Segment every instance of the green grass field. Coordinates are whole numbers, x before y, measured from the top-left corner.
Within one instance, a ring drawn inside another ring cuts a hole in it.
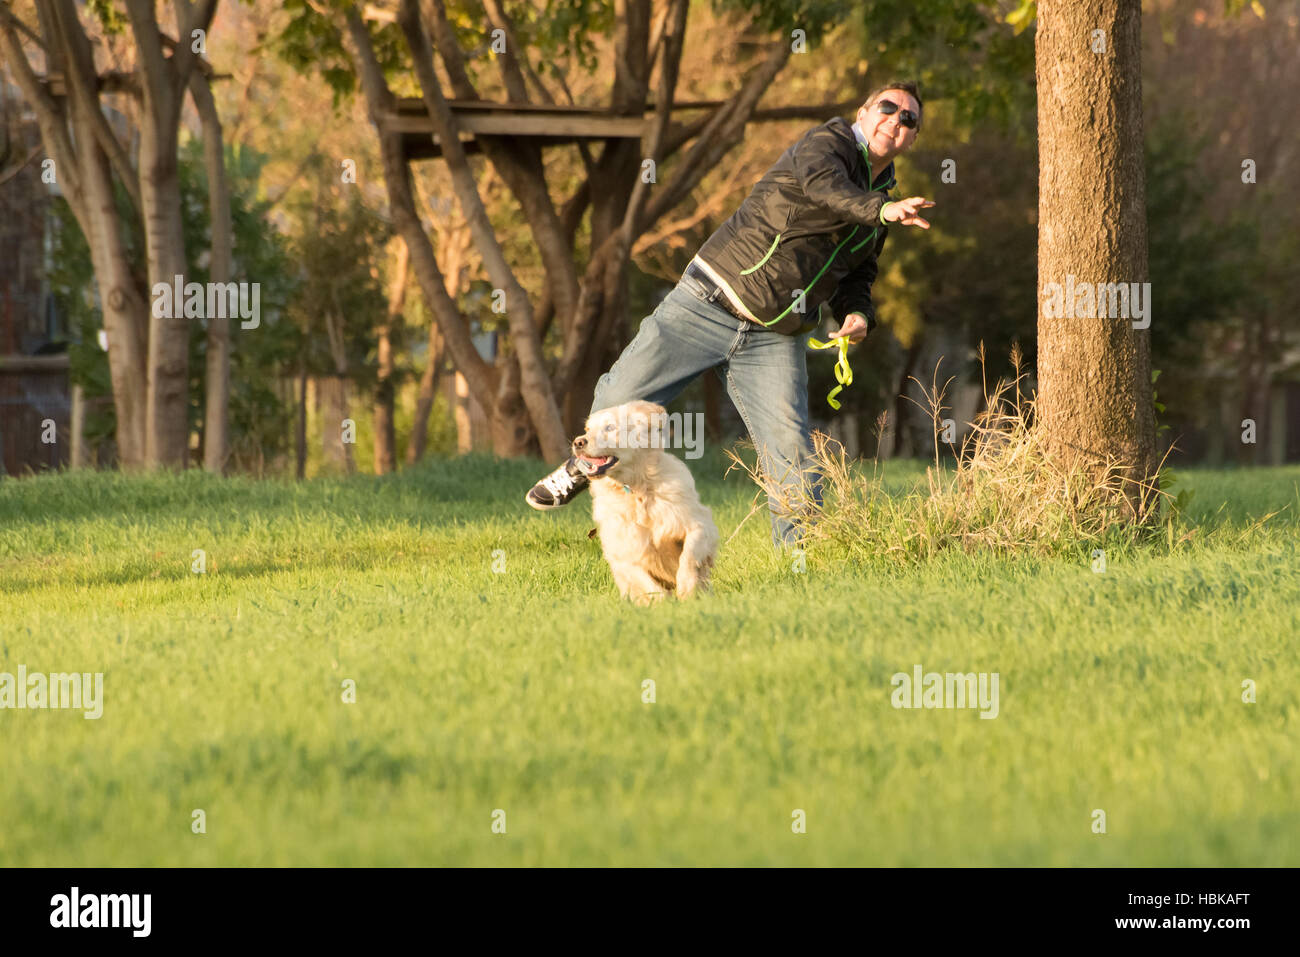
[[[1105,573],[1094,573],[1086,548],[1074,559],[997,559],[949,554],[917,567],[845,566],[813,551],[802,575],[771,548],[764,514],[727,540],[748,509],[753,487],[709,461],[699,484],[724,537],[712,595],[642,610],[620,602],[594,539],[586,498],[560,513],[534,514],[521,499],[543,464],[474,458],[432,461],[399,475],[290,483],[213,478],[198,472],[158,477],[76,473],[0,482],[0,672],[104,672],[103,718],[86,721],[79,711],[0,710],[0,865],[1300,865],[1300,548],[1300,467],[1179,473],[1195,493],[1189,517],[1201,526],[1192,542],[1109,553]],[[971,710],[893,709],[891,675],[924,670],[1000,674],[1000,715],[987,721]],[[898,489],[922,474],[920,464],[887,464]],[[194,549],[206,550],[207,574],[191,572]],[[191,833],[193,810],[206,812],[206,834]],[[1106,834],[1093,833],[1093,809],[1106,811]],[[791,832],[794,809],[806,812],[806,833]],[[1258,702],[1242,703],[1245,679],[1256,682]],[[505,810],[506,833],[493,833],[493,810]],[[643,680],[655,681],[656,702],[642,703]],[[1283,513],[1249,533],[1252,521],[1277,508]],[[355,680],[356,703],[343,702],[343,681]]]

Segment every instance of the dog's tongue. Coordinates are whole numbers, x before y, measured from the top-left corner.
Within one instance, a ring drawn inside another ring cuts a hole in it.
[[[598,477],[611,467],[616,460],[613,456],[604,456],[598,457],[578,456],[578,464],[582,471],[592,478]]]

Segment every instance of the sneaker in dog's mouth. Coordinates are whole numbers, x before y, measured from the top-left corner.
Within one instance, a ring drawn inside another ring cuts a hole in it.
[[[598,477],[618,462],[618,458],[614,456],[602,456],[592,457],[579,454],[576,458],[579,469],[590,478]]]

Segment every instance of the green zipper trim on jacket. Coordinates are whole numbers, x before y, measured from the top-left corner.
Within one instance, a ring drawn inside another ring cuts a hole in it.
[[[822,268],[804,290],[800,297],[796,298],[784,311],[772,320],[760,323],[765,327],[773,325],[780,321],[802,300],[806,298],[807,293],[816,283],[831,265],[843,246],[851,240],[861,226],[856,223],[849,235],[839,243]],[[748,275],[762,266],[774,252],[782,234],[778,234],[767,254],[759,263],[747,270],[742,271],[739,275]],[[870,154],[860,142],[859,147],[867,164],[869,189],[872,187],[871,178]],[[852,247],[851,252],[855,252],[872,239],[880,229],[876,226],[868,237]],[[889,183],[881,187],[879,191],[887,191],[895,186],[896,180],[891,178]]]
[[[859,243],[851,248],[850,252],[853,253],[871,241],[877,233],[879,228],[875,227],[869,236]]]
[[[832,264],[838,253],[853,237],[861,226],[856,224],[850,234],[841,241],[818,273],[807,285],[800,296],[795,299],[784,311],[772,320],[761,323],[766,327],[781,321],[800,301],[805,299],[808,292]]]
[[[747,275],[761,268],[771,257],[775,251],[782,235],[778,233],[772,244],[767,252],[761,260],[753,266],[740,272],[742,276]]]
[[[870,165],[870,156],[869,152],[863,144],[858,143],[859,148],[863,155],[868,168],[869,184],[869,191],[879,191],[886,192],[891,189],[896,185],[896,179],[891,178],[889,182],[876,189],[871,182]],[[880,227],[876,227],[873,231],[871,235],[853,247],[850,251],[852,253],[856,252],[865,244],[873,239]]]
[[[872,182],[870,154],[866,147],[862,144],[858,143],[859,148],[864,157],[868,171],[868,191],[877,191]],[[879,191],[886,191],[894,187],[896,183],[896,179],[891,179],[889,183],[879,188]]]

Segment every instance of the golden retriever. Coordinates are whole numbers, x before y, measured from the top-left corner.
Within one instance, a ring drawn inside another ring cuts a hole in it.
[[[587,420],[585,433],[574,439],[572,447],[580,467],[589,476],[593,512],[603,551],[621,595],[641,606],[659,600],[672,591],[680,600],[706,589],[720,539],[710,510],[701,503],[692,476],[684,462],[664,450],[666,409],[650,402],[638,401],[594,412]]]

